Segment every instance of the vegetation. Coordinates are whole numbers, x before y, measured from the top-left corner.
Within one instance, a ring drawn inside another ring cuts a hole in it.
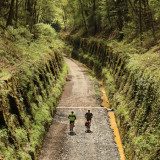
[[[102,78],[104,84],[110,101],[110,105],[114,108],[119,128],[125,151],[126,159],[132,160],[135,159],[143,159],[147,160],[156,159],[156,160],[160,159],[159,136],[159,127],[160,121],[159,117],[160,113],[159,95],[160,75],[159,71],[160,63],[159,48],[160,36],[159,32],[160,26],[160,16],[158,10],[160,4],[158,0],[153,1],[151,0],[112,0],[103,0],[99,1],[95,0],[91,1],[75,0],[73,1],[68,1],[67,8],[69,14],[65,17],[69,18],[68,24],[73,26],[66,39],[73,45],[72,57],[86,64],[96,73],[99,78]],[[76,6],[71,8],[71,5]]]
[[[62,87],[64,86],[67,70],[66,66],[63,61],[62,55],[57,46],[57,42],[59,45],[59,41],[55,32],[49,25],[39,24],[34,26],[36,32],[36,28],[41,27],[41,33],[37,34],[37,38],[31,41],[32,37],[28,33],[28,37],[25,37],[25,34],[21,34],[21,28],[18,29],[14,29],[10,26],[5,33],[5,38],[2,42],[2,46],[5,45],[3,49],[3,63],[1,63],[2,71],[1,70],[0,93],[0,104],[1,108],[0,115],[1,120],[0,127],[1,127],[0,132],[1,132],[0,137],[1,141],[0,142],[1,147],[0,154],[2,158],[10,159],[32,159],[36,159],[40,150],[44,137],[49,125],[51,124],[52,118],[55,112],[58,100],[62,91]],[[52,41],[50,35],[55,38]],[[26,29],[22,28],[27,32],[30,32]],[[11,40],[14,36],[14,41]],[[31,43],[29,46],[27,42]],[[10,59],[12,61],[7,61]],[[11,46],[10,48],[7,46]]]
[[[116,115],[119,128],[122,140],[124,146],[126,159],[132,160],[133,159],[146,159],[144,160],[158,159],[160,158],[159,151],[160,150],[159,146],[160,142],[159,125],[160,124],[159,113],[160,106],[159,99],[160,92],[159,91],[160,80],[159,66],[159,54],[151,54],[151,51],[141,55],[132,53],[132,54],[125,52],[119,52],[106,45],[105,42],[97,40],[96,39],[92,40],[89,38],[80,38],[73,36],[68,37],[68,39],[74,46],[73,51],[71,56],[76,59],[77,59],[86,64],[95,72],[98,77],[102,79],[106,89],[111,106],[114,110]]]
[[[46,23],[50,24],[55,27],[55,29],[59,31],[60,29],[60,25],[62,22],[63,21],[62,16],[59,16],[57,20],[56,16],[57,18],[57,15],[63,15],[62,11],[58,9],[58,8],[60,4],[56,2],[58,1],[56,0],[38,0],[40,1],[34,0],[26,0],[22,1],[18,0],[4,0],[0,2],[0,27],[4,29],[8,26],[12,26],[16,27],[23,26],[28,26],[31,30],[33,26],[33,25],[39,23]]]
[[[124,146],[126,158],[130,160],[135,159],[156,160],[160,159],[159,135],[160,113],[160,88],[160,74],[159,70],[160,64],[159,46],[160,40],[160,14],[159,12],[160,4],[159,0],[94,0],[90,1],[80,0],[26,0],[22,1],[18,0],[4,0],[0,2],[0,121],[0,158],[13,159],[36,159],[38,155],[45,134],[54,114],[58,99],[61,94],[67,69],[63,62],[62,55],[64,44],[59,38],[58,32],[60,32],[61,38],[66,38],[73,46],[73,53],[70,46],[65,47],[65,52],[86,64],[95,71],[98,77],[102,78],[110,101],[110,105],[114,108],[117,117],[117,121]]]
[[[62,53],[64,48],[64,44],[60,39],[56,31],[60,29],[59,22],[56,21],[55,16],[55,11],[51,16],[47,15],[45,8],[52,13],[57,6],[49,7],[53,1],[48,2],[40,1],[17,1],[12,0],[10,1],[6,1],[0,2],[0,149],[0,159],[13,160],[21,159],[22,160],[30,160],[37,159],[46,133],[54,115],[58,101],[63,89],[67,72],[67,68],[62,56]],[[40,7],[43,3],[43,8]]]
[[[74,0],[73,1],[69,0],[67,4],[63,7],[66,9],[65,16],[68,21],[68,25],[73,25],[75,30],[80,30],[83,28],[85,36],[86,36],[86,33],[94,35],[98,33],[98,35],[104,38],[108,39],[112,39],[116,38],[119,40],[127,39],[130,43],[135,37],[139,37],[139,42],[142,43],[149,35],[152,39],[152,42],[156,42],[159,37],[156,32],[159,28],[160,15],[158,11],[160,4],[158,0],[152,1],[154,0],[123,0],[125,1],[119,0],[103,0],[99,1],[95,0],[92,1]]]

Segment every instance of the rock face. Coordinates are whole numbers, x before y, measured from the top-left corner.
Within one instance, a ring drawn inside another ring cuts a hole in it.
[[[51,124],[52,118],[55,112],[58,100],[61,94],[63,87],[65,83],[65,79],[67,72],[67,68],[64,62],[63,58],[61,54],[57,52],[53,53],[47,54],[46,55],[37,60],[27,61],[22,64],[10,75],[5,76],[0,79],[0,158],[8,160],[17,159],[26,160],[33,160],[37,159],[44,137],[49,125]]]
[[[94,71],[102,79],[104,84],[107,89],[107,93],[109,98],[110,106],[114,109],[116,116],[121,136],[122,141],[124,145],[126,159],[129,160],[138,159],[142,159],[149,160],[154,159],[158,160],[160,157],[160,132],[159,128],[160,120],[160,97],[160,80],[159,82],[160,76],[159,71],[154,63],[148,65],[145,54],[143,58],[142,55],[125,54],[120,51],[115,51],[111,48],[106,45],[103,41],[93,39],[81,38],[73,36],[69,36],[67,39],[73,47],[72,57],[84,63]]]

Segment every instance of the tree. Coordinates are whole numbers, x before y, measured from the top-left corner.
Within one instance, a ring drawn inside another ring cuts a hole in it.
[[[14,0],[11,0],[10,9],[7,22],[6,25],[7,26],[14,24],[12,23],[14,12]]]
[[[84,25],[87,32],[87,26],[84,14],[84,9],[83,5],[82,0],[79,0],[81,8],[81,13],[83,20]]]

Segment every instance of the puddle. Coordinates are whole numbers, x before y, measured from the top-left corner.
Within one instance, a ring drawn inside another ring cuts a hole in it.
[[[115,141],[118,147],[119,152],[120,156],[120,158],[121,160],[125,160],[125,157],[123,148],[121,140],[119,133],[119,132],[116,122],[115,116],[113,110],[112,112],[108,112],[109,118],[110,116],[110,120],[111,128],[113,129],[115,137]],[[101,85],[100,89],[102,93],[102,97],[101,98],[103,101],[101,105],[109,110],[111,109],[109,103],[108,99],[106,95],[105,88],[103,87],[103,83],[101,82],[98,83]]]

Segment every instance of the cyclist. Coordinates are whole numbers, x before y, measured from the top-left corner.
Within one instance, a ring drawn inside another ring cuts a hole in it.
[[[90,111],[89,109],[88,111],[85,115],[86,120],[90,123],[91,126],[91,120],[93,116],[93,115]]]
[[[73,131],[74,123],[76,119],[76,116],[73,111],[69,114],[68,119],[70,119],[70,131]]]

